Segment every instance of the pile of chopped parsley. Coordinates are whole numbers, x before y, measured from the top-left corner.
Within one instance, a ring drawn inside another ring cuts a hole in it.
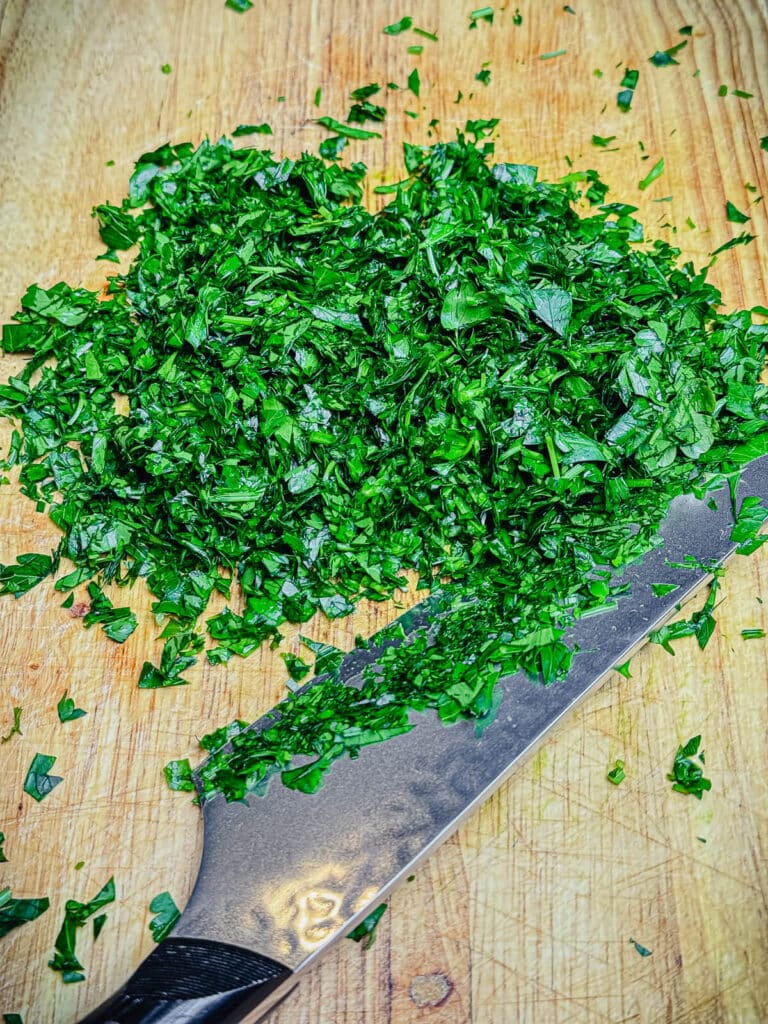
[[[259,148],[234,149],[230,141],[163,147],[140,158],[123,205],[96,207],[107,258],[139,242],[129,271],[111,279],[107,298],[81,288],[31,286],[1,340],[5,352],[30,352],[25,368],[0,389],[0,412],[17,423],[5,466],[21,463],[21,488],[63,531],[59,551],[0,567],[0,589],[17,595],[57,569],[60,554],[77,567],[56,584],[61,591],[89,582],[91,616],[118,643],[136,628],[130,609],[114,608],[100,588],[144,579],[166,624],[161,664],[144,664],[139,686],[177,686],[204,646],[200,622],[211,595],[239,582],[244,602],[207,619],[209,661],[221,663],[279,638],[282,623],[347,615],[361,598],[386,599],[416,570],[442,610],[436,625],[391,648],[360,689],[344,685],[332,671],[326,682],[290,696],[272,726],[259,734],[227,727],[207,738],[207,750],[232,743],[205,771],[205,789],[238,798],[278,770],[286,784],[311,791],[337,757],[410,728],[408,710],[435,708],[446,723],[465,716],[487,724],[495,710],[497,679],[520,668],[548,682],[565,674],[572,654],[561,640],[566,623],[611,598],[610,573],[652,546],[659,522],[675,495],[700,488],[768,450],[767,390],[759,381],[768,348],[768,325],[754,325],[748,312],[720,313],[720,293],[667,242],[645,243],[632,205],[604,202],[606,189],[593,172],[569,175],[562,183],[537,182],[535,167],[491,161],[493,146],[481,137],[495,122],[470,123],[454,142],[404,147],[407,176],[378,215],[362,206],[365,166],[327,164],[312,156],[278,160]],[[591,206],[587,216],[574,207],[582,190]]]

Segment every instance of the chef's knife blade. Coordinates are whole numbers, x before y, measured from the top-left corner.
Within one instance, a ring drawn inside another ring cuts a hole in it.
[[[358,759],[336,762],[324,788],[311,796],[273,782],[264,798],[254,797],[248,806],[216,797],[204,805],[204,846],[197,884],[172,936],[156,949],[117,995],[85,1019],[84,1024],[215,1024],[258,1020],[289,992],[300,976],[336,941],[345,935],[506,779],[517,763],[537,746],[548,731],[612,670],[634,652],[677,605],[712,576],[709,570],[733,553],[731,500],[726,487],[702,501],[685,495],[674,502],[661,531],[664,543],[621,575],[632,587],[615,609],[576,622],[567,639],[579,647],[566,681],[543,688],[519,674],[502,680],[503,699],[495,721],[477,738],[470,721],[444,727],[435,714],[414,716],[413,731],[362,750]],[[749,464],[740,481],[738,500],[751,493],[768,502],[768,456]],[[353,685],[382,650],[375,645],[347,654],[340,669],[343,682]],[[675,593],[654,597],[650,583],[678,583]],[[411,633],[421,620],[410,612],[405,622]],[[697,560],[694,568],[673,567],[688,557]]]

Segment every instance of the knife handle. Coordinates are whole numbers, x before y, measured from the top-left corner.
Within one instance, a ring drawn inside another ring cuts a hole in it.
[[[243,948],[207,940],[170,937],[154,950],[119,991],[85,1018],[80,1024],[228,1024],[241,1020],[291,977],[292,971],[275,961]]]

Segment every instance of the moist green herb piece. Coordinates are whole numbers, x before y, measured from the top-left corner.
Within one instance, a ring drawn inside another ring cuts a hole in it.
[[[490,69],[485,68],[475,74],[475,80],[480,81],[483,85],[488,86],[491,80],[491,73]]]
[[[318,87],[315,92],[313,102],[315,107],[319,107],[321,103],[322,97],[322,88]]]
[[[96,623],[100,624],[106,636],[115,642],[122,643],[137,629],[137,621],[135,616],[129,608],[115,608],[97,584],[92,582],[88,586],[88,593],[91,600],[90,608],[82,620],[84,627],[88,628]]]
[[[107,914],[101,914],[92,919],[93,937],[94,943],[98,938],[106,922],[107,918]]]
[[[29,553],[19,555],[15,565],[0,565],[0,594],[11,594],[17,598],[39,584],[42,580],[56,571],[58,559],[46,555]],[[6,352],[18,351],[14,346],[17,335],[6,326],[3,330],[2,346]],[[19,344],[24,344],[19,336]],[[8,397],[3,395],[0,391],[0,397]],[[26,482],[23,478],[22,483]]]
[[[620,91],[617,95],[617,105],[622,112],[629,112],[634,98],[634,94],[639,77],[639,70],[625,68],[624,76],[621,82]]]
[[[656,51],[648,60],[657,67],[662,67],[672,65],[678,65],[680,62],[674,59],[675,55],[688,45],[688,40],[686,39],[674,46],[662,51]]]
[[[622,760],[616,759],[614,768],[609,770],[606,777],[613,785],[618,785],[625,779],[624,763]]]
[[[418,69],[413,69],[408,77],[407,84],[408,89],[418,98],[420,95],[420,78]]]
[[[284,660],[290,676],[295,681],[301,681],[310,672],[310,666],[301,658],[288,652],[281,655]]]
[[[713,257],[738,245],[744,245],[748,244],[754,240],[756,236],[744,232],[725,243],[709,254]]]
[[[615,141],[617,136],[602,137],[598,135],[592,135],[591,141],[594,146],[603,148],[609,146],[611,142]]]
[[[738,89],[733,89],[732,94],[740,98],[748,99],[753,98],[754,94]]]
[[[349,933],[347,937],[356,942],[362,942],[364,949],[368,949],[373,945],[376,935],[376,929],[380,920],[387,909],[387,903],[382,903],[376,908],[354,929]]]
[[[172,70],[171,64],[166,63],[161,66],[161,72],[165,75],[169,75]]]
[[[74,866],[74,870],[80,870],[84,867],[85,861],[81,861],[83,860],[77,862]]]
[[[728,221],[741,224],[745,223],[750,219],[749,216],[743,213],[728,199],[725,206],[726,214]]]
[[[708,597],[700,610],[693,613],[690,619],[684,620],[678,620],[667,624],[649,634],[649,642],[661,645],[671,656],[675,654],[670,641],[690,636],[696,637],[699,647],[703,650],[709,641],[716,626],[716,622],[712,614],[720,584],[719,579],[722,574],[722,569],[716,569]]]
[[[629,941],[634,947],[636,951],[639,955],[643,957],[647,957],[652,955],[652,951],[648,949],[642,945],[634,939],[630,937]]]
[[[576,15],[576,11],[569,5],[564,5],[563,7],[563,11],[570,14],[575,15]]]
[[[240,124],[232,133],[232,137],[239,137],[254,134],[273,134],[271,126],[267,123],[259,124]]]
[[[353,104],[347,117],[347,121],[351,123],[363,123],[367,120],[379,122],[384,120],[386,116],[386,109],[382,106],[374,104],[367,100]]]
[[[77,708],[73,699],[67,696],[66,690],[57,705],[57,710],[59,719],[62,723],[78,719],[85,716],[87,712],[80,708]]]
[[[35,920],[49,908],[49,898],[12,898],[11,892],[9,888],[0,889],[0,939],[4,937],[11,931],[24,924]]]
[[[768,511],[762,503],[761,499],[755,496],[747,496],[742,502],[735,519],[729,539],[738,544],[737,554],[748,555],[759,549],[768,539],[768,534],[760,534],[760,530],[768,517]],[[745,412],[751,407],[752,393],[749,387],[745,390],[734,384],[733,392],[729,399],[733,407]]]
[[[23,735],[21,728],[21,723],[22,707],[13,707],[13,722],[7,734],[1,737],[0,738],[0,743],[6,743],[11,740],[14,735]]]
[[[319,155],[323,158],[331,161],[338,160],[340,156],[347,144],[346,138],[339,136],[332,136],[322,141],[318,148]]]
[[[418,35],[431,41],[436,42],[438,41],[438,37],[436,33],[433,33],[418,27],[414,26],[413,28],[413,32]]]
[[[225,6],[237,12],[242,13],[253,7],[253,0],[225,0]]]
[[[566,49],[559,49],[561,50],[552,51],[539,55],[539,60],[546,60],[564,55],[567,53]]]
[[[520,26],[523,22],[523,18],[518,8],[516,8],[512,19],[515,26]]]
[[[181,759],[177,760],[173,760],[164,766],[164,774],[169,788],[176,791],[194,791],[195,787],[190,763],[189,759]]]
[[[8,859],[5,854],[3,848],[5,840],[5,834],[0,830],[0,863],[7,863]]]
[[[711,781],[704,777],[702,767],[704,760],[703,752],[699,753],[701,735],[690,738],[685,745],[679,747],[675,756],[672,772],[667,775],[668,780],[673,782],[673,791],[693,795],[698,799],[702,799],[703,793],[711,789]],[[693,759],[698,754],[700,764],[696,764]]]
[[[768,134],[760,139],[760,145],[763,150],[768,151]]]
[[[180,674],[197,662],[197,655],[204,647],[204,638],[193,631],[179,631],[166,640],[158,667],[149,662],[144,662],[138,681],[138,688],[154,689],[186,684],[186,680]],[[227,650],[226,644],[222,644],[222,649]],[[228,656],[217,660],[226,661]],[[217,636],[212,629],[210,634]],[[209,656],[214,652],[209,652]]]
[[[631,659],[627,659],[628,660],[620,665],[615,666],[615,671],[624,677],[628,679],[632,678],[630,667]]]
[[[407,48],[407,53],[414,55],[420,55],[423,51],[424,47],[421,45],[412,45]]]
[[[25,779],[23,787],[24,791],[39,803],[58,785],[62,782],[63,778],[51,775],[47,773],[57,760],[55,756],[36,753],[33,758]]]
[[[404,17],[399,20],[401,21],[386,26],[383,30],[384,34],[393,35],[397,35],[411,28],[413,22],[411,17]]]
[[[469,29],[476,29],[479,21],[484,21],[489,24],[493,24],[494,12],[492,6],[487,6],[473,10],[470,15],[470,20]]]
[[[693,26],[689,25],[685,25],[678,30],[679,34],[687,36],[691,36],[693,32]]]
[[[380,133],[352,127],[329,116],[325,116],[317,119],[317,123],[331,131],[335,132],[340,136],[351,139],[358,139],[381,138]]]
[[[725,84],[721,84],[718,90],[718,97],[725,97],[728,92],[728,88]]]
[[[679,585],[675,584],[669,584],[659,583],[650,585],[654,596],[661,597],[673,592],[679,589]]]
[[[665,163],[664,158],[660,158],[645,177],[638,183],[639,190],[645,190],[656,180],[661,176],[664,170]]]
[[[156,943],[162,942],[172,931],[180,916],[180,912],[169,892],[165,891],[153,897],[149,905],[150,912],[156,915],[150,923],[149,928]]]
[[[760,639],[766,637],[766,632],[761,628],[748,628],[741,630],[741,635],[743,640]]]
[[[114,878],[110,878],[95,897],[88,904],[73,900],[68,900],[65,905],[64,919],[55,942],[55,951],[53,959],[48,962],[49,968],[62,974],[62,980],[65,984],[81,982],[85,980],[84,968],[76,956],[77,929],[82,928],[87,920],[103,907],[115,900],[115,891]]]
[[[3,1020],[4,1024],[24,1024],[23,1018],[20,1014],[14,1013],[3,1013]]]

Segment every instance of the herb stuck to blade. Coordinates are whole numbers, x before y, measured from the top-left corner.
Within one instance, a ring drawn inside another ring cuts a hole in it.
[[[78,983],[85,980],[84,968],[77,958],[76,953],[77,930],[85,925],[85,922],[104,906],[114,901],[116,896],[114,879],[112,876],[94,898],[88,904],[73,900],[67,900],[62,925],[55,941],[55,951],[53,959],[48,962],[48,966],[54,971],[60,973],[65,984]]]
[[[56,756],[36,753],[28,770],[23,786],[24,791],[33,798],[36,802],[40,802],[48,796],[52,790],[62,782],[63,778],[48,774],[49,770],[57,760]]]
[[[68,697],[66,689],[63,695],[57,705],[57,710],[59,719],[62,723],[78,719],[85,716],[87,712],[81,708],[77,708],[73,699]]]
[[[675,652],[671,645],[670,641],[692,636],[696,637],[699,647],[704,650],[716,627],[716,622],[712,614],[720,584],[719,580],[723,573],[723,569],[715,569],[708,597],[700,610],[694,612],[689,619],[676,621],[666,624],[649,634],[649,642],[661,645],[670,654],[674,656]]]
[[[366,950],[372,946],[375,941],[377,927],[388,906],[385,902],[378,906],[368,915],[364,919],[356,928],[349,932],[347,937],[355,942],[362,943],[362,948]]]
[[[35,920],[49,908],[49,898],[13,898],[9,888],[0,889],[0,939],[16,928]]]
[[[14,735],[23,735],[21,728],[21,723],[22,707],[13,707],[13,722],[8,731],[4,736],[0,737],[0,743],[4,744],[10,741]]]
[[[701,740],[701,735],[697,735],[688,740],[686,744],[679,746],[675,755],[672,772],[667,775],[668,780],[673,783],[672,789],[677,792],[692,795],[701,800],[704,792],[711,790],[711,781],[703,775],[704,754],[699,752]],[[698,754],[699,765],[693,759]]]
[[[180,759],[168,762],[164,767],[164,772],[167,783],[170,789],[178,791],[194,791],[195,787],[193,777],[191,765],[189,759]]]
[[[148,925],[156,944],[162,942],[172,931],[180,916],[180,912],[169,892],[165,891],[153,897],[149,905],[149,909],[155,916]]]

